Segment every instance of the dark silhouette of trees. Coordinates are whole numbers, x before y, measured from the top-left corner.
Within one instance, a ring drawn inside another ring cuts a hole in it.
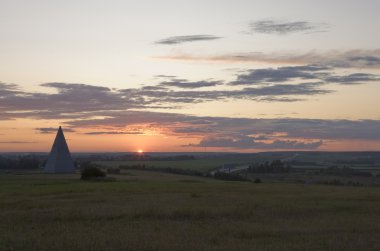
[[[43,159],[41,157],[34,155],[25,155],[27,156],[8,157],[4,156],[0,156],[0,169],[10,169],[8,170],[17,169],[37,169],[41,167],[43,163]]]
[[[275,160],[271,162],[269,162],[267,161],[263,163],[258,163],[250,165],[248,172],[253,173],[287,173],[291,171],[291,167],[290,165],[285,163],[280,160]]]

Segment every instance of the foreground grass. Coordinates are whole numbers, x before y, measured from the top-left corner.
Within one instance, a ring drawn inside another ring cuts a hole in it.
[[[329,186],[286,184],[259,184],[215,181],[184,176],[159,174],[156,179],[154,173],[137,171],[131,172],[118,182],[82,182],[75,176],[13,175],[0,175],[0,250],[166,250],[377,250],[380,245],[380,189],[376,188],[335,187]]]

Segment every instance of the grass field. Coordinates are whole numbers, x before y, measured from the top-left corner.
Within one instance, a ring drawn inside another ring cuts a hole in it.
[[[192,160],[164,161],[154,161],[150,160],[144,161],[138,161],[134,160],[128,161],[95,161],[94,163],[98,164],[105,167],[111,167],[134,166],[138,165],[141,166],[157,168],[171,168],[178,169],[193,170],[202,172],[206,173],[221,167],[224,164],[243,164],[241,165],[256,163],[261,163],[266,161],[270,161],[275,160],[269,158],[246,156],[234,156],[199,158]],[[348,166],[352,168],[358,170],[371,172],[374,176],[380,174],[380,166],[376,165],[365,166],[353,164]],[[330,164],[326,163],[323,165],[296,165],[292,168],[303,170],[315,170],[324,169],[330,166],[334,166],[336,164]]]
[[[131,166],[138,165],[145,165],[146,167],[167,168],[167,167],[174,168],[193,170],[204,172],[207,172],[219,168],[224,164],[229,163],[240,164],[244,164],[251,163],[254,159],[250,157],[236,157],[238,158],[230,157],[217,157],[213,158],[200,158],[192,160],[167,161],[96,161],[97,164],[107,167]]]
[[[79,175],[58,175],[28,174],[20,175],[4,174],[0,175],[0,250],[84,250],[225,250],[380,250],[380,189],[375,187],[341,187],[314,185],[235,182],[226,182],[186,176],[140,171],[128,171],[119,176],[117,182],[84,182],[79,180]]]

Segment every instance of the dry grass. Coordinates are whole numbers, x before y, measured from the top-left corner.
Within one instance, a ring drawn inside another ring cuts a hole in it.
[[[380,188],[337,187],[316,185],[278,184],[261,184],[215,181],[176,175],[131,171],[119,182],[84,182],[79,180],[79,175],[70,176],[30,175],[0,175],[0,250],[94,250],[277,250],[377,250],[380,245]]]

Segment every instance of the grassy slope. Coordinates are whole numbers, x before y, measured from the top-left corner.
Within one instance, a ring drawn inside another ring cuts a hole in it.
[[[13,175],[0,175],[0,250],[94,250],[275,250],[377,250],[380,245],[380,189],[287,184],[258,184],[216,181],[165,174],[155,174],[132,170],[123,180],[116,182],[80,182],[77,176]]]

